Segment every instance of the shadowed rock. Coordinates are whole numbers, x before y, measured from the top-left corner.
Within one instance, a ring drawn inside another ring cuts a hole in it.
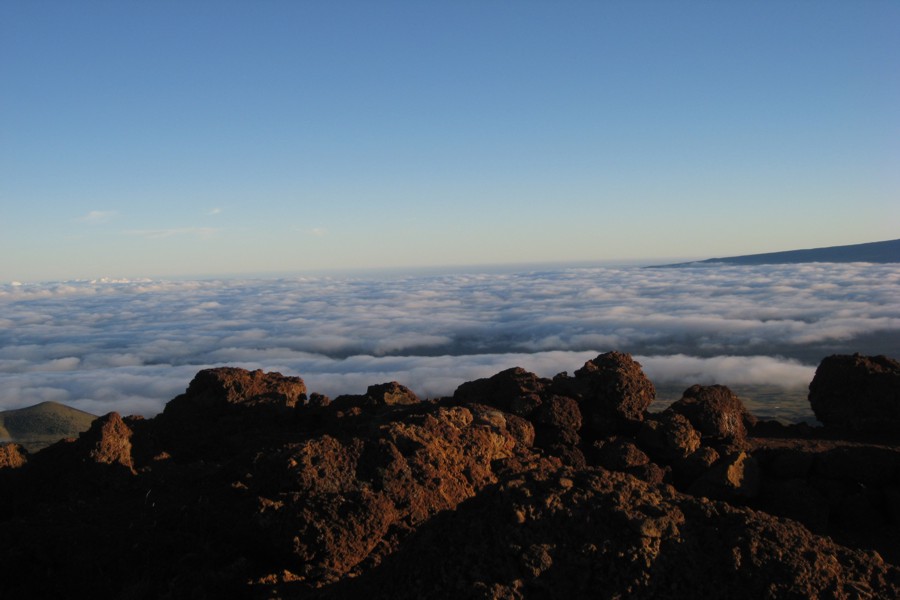
[[[826,538],[817,537],[798,524],[749,510],[679,494],[669,486],[651,485],[624,474],[601,470],[583,471],[541,468],[512,477],[451,511],[437,516],[410,538],[402,549],[373,571],[324,591],[324,598],[588,598],[595,597],[657,599],[707,598],[716,599],[801,598],[886,598],[898,595],[898,572],[873,555],[835,545]]]
[[[541,396],[549,381],[519,367],[515,367],[498,373],[489,378],[485,378],[461,384],[455,391],[453,395],[454,400],[461,402],[469,402],[490,405],[526,418],[541,404]]]
[[[832,355],[822,360],[809,387],[809,401],[816,418],[827,427],[869,433],[888,433],[900,435],[900,362],[885,356],[866,356],[855,354],[851,355]]]
[[[744,451],[722,459],[713,465],[711,469],[702,474],[691,486],[688,491],[693,495],[722,500],[738,501],[755,498],[758,494],[761,480],[759,467],[756,460]]]

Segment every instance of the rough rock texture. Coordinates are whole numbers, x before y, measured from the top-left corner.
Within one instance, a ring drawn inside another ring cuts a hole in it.
[[[693,495],[716,499],[735,501],[754,498],[758,495],[760,484],[760,473],[758,464],[755,458],[743,451],[716,462],[693,483],[688,491]]]
[[[888,567],[875,555],[840,547],[805,530],[802,526],[756,512],[679,494],[669,486],[653,486],[626,475],[603,470],[577,471],[567,469],[540,468],[508,479],[451,512],[442,514],[414,534],[404,548],[371,572],[328,590],[328,598],[593,598],[773,598],[888,598],[900,592],[897,570]]]
[[[204,370],[197,373],[185,392],[167,403],[162,414],[155,419],[154,433],[162,438],[157,442],[178,460],[190,460],[205,453],[213,452],[220,456],[226,456],[245,444],[247,432],[281,422],[289,421],[307,401],[305,382],[299,377],[284,376],[277,372],[249,371],[237,368],[224,367]],[[141,454],[149,450],[140,447]]]
[[[900,362],[885,356],[865,356],[856,355],[832,355],[822,360],[809,387],[809,402],[818,420],[828,427],[860,432],[900,434]]]
[[[191,382],[185,394],[177,397],[166,405],[164,414],[176,414],[181,411],[188,412],[204,411],[209,414],[222,413],[235,406],[251,407],[258,406],[292,408],[306,401],[306,387],[301,377],[285,377],[279,373],[266,373],[260,370],[250,372],[242,369],[225,367],[203,370],[198,373]]]
[[[460,387],[453,398],[423,400],[396,382],[369,387],[366,394],[335,399],[307,393],[300,378],[227,368],[203,371],[156,419],[102,417],[78,439],[62,441],[17,463],[15,448],[0,447],[9,468],[0,468],[0,597],[170,598],[593,598],[891,598],[900,595],[900,571],[870,549],[893,561],[900,518],[900,448],[791,439],[745,440],[745,450],[729,442],[703,446],[688,417],[670,411],[641,422],[652,386],[626,354],[610,353],[590,362],[574,378],[563,374],[549,381],[517,368]],[[821,532],[853,547],[840,546],[810,531]]]
[[[420,402],[418,396],[408,388],[395,381],[381,384],[369,386],[365,395],[345,395],[335,398],[334,403],[337,408],[346,409],[353,407],[414,404]],[[319,399],[319,395],[315,393],[316,399],[311,398],[310,404],[319,405],[325,405]]]
[[[560,395],[575,398],[578,402],[585,421],[585,433],[590,437],[601,437],[618,432],[633,432],[643,419],[645,411],[655,397],[655,388],[643,372],[640,365],[628,353],[608,352],[588,361],[574,373],[574,377],[558,376],[552,382],[554,392]]]
[[[685,458],[696,451],[700,446],[701,440],[700,435],[694,428],[688,418],[676,412],[666,411],[658,415],[644,421],[637,435],[638,442],[651,454],[665,462],[670,462]]]
[[[119,465],[133,471],[131,436],[132,432],[118,413],[113,412],[95,420],[88,431],[83,433],[75,443],[90,461],[102,464]]]
[[[367,390],[366,397],[372,399],[376,404],[383,405],[391,405],[414,404],[420,401],[416,394],[406,387],[396,382],[390,382],[382,384],[370,386]]]
[[[464,383],[458,387],[453,396],[456,401],[487,404],[526,418],[541,404],[541,395],[550,382],[519,367],[515,367],[498,373],[491,377]]]
[[[27,461],[27,454],[20,445],[13,443],[4,443],[0,445],[0,469],[13,468],[17,468],[23,466]]]
[[[708,386],[694,385],[683,392],[682,398],[671,405],[668,410],[684,415],[703,436],[719,440],[742,441],[746,438],[745,421],[748,417],[748,412],[739,398],[728,387],[721,385],[712,385]]]

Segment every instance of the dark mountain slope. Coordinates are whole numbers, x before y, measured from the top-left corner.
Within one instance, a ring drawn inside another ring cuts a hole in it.
[[[720,263],[742,265],[785,264],[813,262],[850,262],[893,263],[900,262],[900,239],[886,241],[820,248],[785,251],[728,257],[713,258],[701,261],[696,261],[664,266],[679,266],[710,263]]]

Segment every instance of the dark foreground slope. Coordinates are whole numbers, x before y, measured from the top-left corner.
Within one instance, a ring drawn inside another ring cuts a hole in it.
[[[330,399],[308,392],[300,378],[225,368],[204,371],[154,419],[102,417],[82,436],[30,455],[14,445],[0,446],[0,597],[197,598],[888,598],[900,596],[900,572],[895,541],[900,521],[900,453],[894,428],[870,431],[864,418],[847,431],[758,423],[726,387],[693,385],[666,413],[647,414],[655,389],[629,355],[609,352],[552,381],[515,368],[460,386],[453,397],[424,402],[398,383],[371,386],[364,395]],[[865,393],[878,397],[875,410],[891,411],[900,364],[854,356],[826,368],[820,381],[833,382],[842,371],[866,381],[866,372],[881,379]],[[841,399],[826,393],[819,403],[827,413]]]
[[[900,263],[900,239],[887,241],[829,247],[764,253],[749,255],[715,258],[704,260],[665,266],[680,266],[692,264],[717,263],[744,265],[787,264],[819,262],[839,262]]]

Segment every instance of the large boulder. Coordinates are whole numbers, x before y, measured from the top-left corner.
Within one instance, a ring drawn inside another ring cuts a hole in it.
[[[90,462],[103,465],[117,465],[133,472],[132,447],[131,439],[132,431],[117,412],[112,412],[95,420],[88,431],[82,433],[76,443],[76,447],[83,455],[83,459]]]
[[[163,412],[165,416],[196,414],[208,417],[230,412],[236,408],[261,407],[267,409],[286,410],[306,402],[306,385],[300,377],[288,377],[276,372],[265,373],[261,370],[249,371],[244,369],[228,367],[201,370],[190,383],[186,391],[167,403]]]
[[[453,397],[455,401],[460,402],[486,404],[528,419],[541,404],[541,396],[547,386],[549,381],[519,367],[514,367],[500,372],[488,378],[479,379],[461,384],[455,391]]]
[[[336,398],[333,403],[336,409],[346,409],[354,407],[371,406],[394,406],[415,404],[421,401],[417,395],[405,386],[395,381],[369,386],[364,395],[343,395]],[[323,402],[319,399],[325,398],[319,394],[311,394],[309,404],[313,406],[323,406],[331,403],[327,401]]]
[[[387,383],[369,386],[367,390],[366,396],[372,400],[376,405],[385,406],[415,404],[420,401],[417,395],[408,388],[395,381]]]
[[[708,386],[694,385],[683,392],[682,398],[671,405],[668,410],[684,415],[703,436],[717,440],[739,442],[745,439],[746,433],[745,421],[749,419],[749,414],[742,402],[728,387],[721,385],[712,385]]]
[[[690,487],[688,491],[693,495],[716,499],[731,501],[739,501],[755,498],[759,491],[761,479],[759,465],[754,457],[744,452],[725,457],[700,476]]]
[[[586,362],[582,368],[575,371],[574,377],[560,376],[554,377],[552,390],[557,394],[575,398],[578,402],[585,420],[584,427],[586,433],[596,437],[601,437],[619,432],[634,432],[644,417],[644,413],[655,398],[655,388],[643,372],[640,364],[627,353],[608,352]]]
[[[10,468],[11,469],[19,468],[27,463],[27,453],[19,444],[13,443],[2,443],[0,446],[0,469]]]
[[[637,440],[650,454],[664,462],[672,462],[684,458],[693,453],[700,447],[701,438],[688,419],[681,414],[671,411],[666,411],[644,421],[637,435]]]
[[[197,373],[185,392],[167,403],[163,412],[147,426],[156,433],[156,444],[148,444],[153,450],[142,450],[141,454],[163,450],[180,459],[189,460],[205,454],[207,458],[226,455],[234,449],[245,445],[245,437],[254,430],[258,432],[263,428],[277,428],[289,425],[291,417],[307,404],[306,386],[301,378],[283,375],[276,372],[250,371],[238,368],[225,367],[203,370]]]
[[[900,435],[900,362],[886,356],[866,356],[855,354],[851,355],[832,355],[822,360],[809,387],[809,403],[818,420],[827,427],[869,433],[890,433]]]

